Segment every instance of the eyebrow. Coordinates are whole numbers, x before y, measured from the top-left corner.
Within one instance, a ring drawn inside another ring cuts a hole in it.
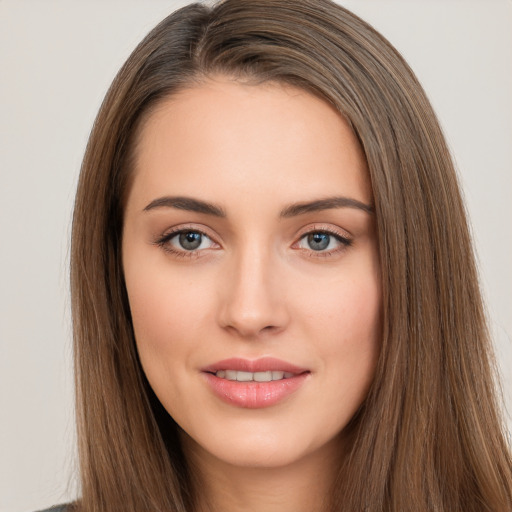
[[[339,208],[354,208],[372,214],[374,210],[373,206],[352,198],[337,196],[310,201],[292,204],[284,208],[280,213],[280,217],[287,218],[302,215],[307,213]],[[142,211],[149,211],[157,208],[166,207],[206,214],[223,218],[227,216],[223,208],[214,204],[205,201],[183,196],[165,196],[152,200]]]
[[[181,210],[191,211],[219,217],[226,217],[225,211],[220,207],[205,201],[200,200],[188,197],[178,196],[173,197],[165,196],[156,199],[152,201],[145,207],[143,211],[149,211],[156,208],[165,207],[169,207]]]
[[[371,214],[374,212],[373,206],[352,198],[340,196],[336,196],[323,199],[293,204],[286,207],[281,211],[280,216],[286,218],[302,215],[307,213],[320,211],[329,209],[344,208],[355,208]]]

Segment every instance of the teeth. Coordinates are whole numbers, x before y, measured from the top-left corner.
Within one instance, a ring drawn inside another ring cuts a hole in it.
[[[275,371],[250,372],[231,370],[218,370],[215,375],[219,378],[235,381],[244,382],[269,382],[293,377],[295,375],[291,372]]]
[[[264,372],[256,372],[255,371],[253,380],[257,382],[268,382],[272,380],[272,372],[270,371],[266,371]]]
[[[225,373],[225,378],[228,380],[237,380],[237,371],[231,370],[226,370]]]
[[[240,371],[236,372],[236,380],[241,382],[245,382],[253,380],[253,374],[250,372],[249,372]]]

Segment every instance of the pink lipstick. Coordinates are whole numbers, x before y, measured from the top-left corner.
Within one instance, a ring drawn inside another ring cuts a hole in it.
[[[245,408],[262,408],[271,406],[281,401],[299,389],[304,383],[310,374],[308,370],[274,358],[267,357],[255,360],[233,358],[220,361],[202,369],[207,382],[214,394],[224,401],[232,405]]]

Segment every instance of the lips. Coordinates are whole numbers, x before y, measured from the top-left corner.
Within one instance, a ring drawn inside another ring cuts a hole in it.
[[[232,370],[219,370],[214,374],[218,377],[233,381],[244,382],[249,382],[253,381],[258,382],[264,382],[275,381],[293,377],[295,374],[290,372],[278,371],[271,371],[251,372]]]
[[[287,362],[273,358],[262,358],[254,361],[238,358],[233,358],[217,362],[207,367],[203,368],[202,372],[210,388],[217,397],[233,406],[252,409],[268,407],[277,404],[297,391],[307,380],[310,374],[307,369],[298,367]]]

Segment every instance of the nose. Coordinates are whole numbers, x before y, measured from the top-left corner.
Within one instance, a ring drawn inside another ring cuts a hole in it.
[[[220,291],[219,322],[222,328],[245,339],[255,339],[272,333],[277,334],[285,329],[289,321],[289,317],[282,269],[276,260],[277,256],[273,255],[268,251],[252,245],[241,250],[235,255],[231,259],[225,270],[225,281]]]

